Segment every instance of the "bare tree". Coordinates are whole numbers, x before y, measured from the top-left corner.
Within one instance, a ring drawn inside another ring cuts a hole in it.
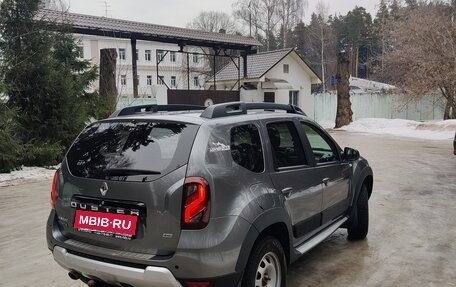
[[[243,0],[239,0],[233,4],[233,15],[236,19],[241,20],[244,25],[248,27],[249,35],[254,37],[258,39],[260,34],[260,25],[259,21],[260,9],[259,1],[257,0],[247,1]]]
[[[404,89],[407,95],[412,99],[417,99],[439,91],[446,102],[444,119],[456,119],[456,24],[455,20],[456,8],[453,0],[452,6],[441,2],[420,5],[412,9],[407,8],[403,10],[403,16],[393,23],[392,32],[389,45],[390,49],[385,56],[385,67],[389,73],[391,80]]]
[[[284,49],[288,46],[286,34],[299,23],[302,19],[304,14],[304,10],[307,6],[308,0],[279,0],[278,13],[280,20],[280,24],[282,31],[281,31],[283,47]]]
[[[247,26],[255,31],[255,36],[257,39],[261,38],[265,39],[266,48],[270,51],[271,45],[271,37],[276,34],[278,25],[280,21],[278,10],[279,4],[281,0],[238,0],[233,6],[233,13],[234,17],[240,20]]]
[[[63,12],[68,11],[69,7],[69,2],[68,2],[64,0],[42,0],[41,3],[42,7],[46,9],[50,9]]]
[[[227,14],[223,12],[209,11],[202,12],[190,23],[186,26],[189,28],[210,32],[214,32],[218,33],[222,30],[226,33],[231,34],[235,34],[238,30],[237,26],[233,19]]]
[[[324,2],[323,0],[319,0],[319,1],[316,8],[317,10],[317,14],[321,20],[320,23],[320,32],[321,54],[321,60],[322,82],[322,90],[324,94],[326,91],[326,84],[325,63],[325,28],[327,21],[328,23],[329,11],[329,5]]]

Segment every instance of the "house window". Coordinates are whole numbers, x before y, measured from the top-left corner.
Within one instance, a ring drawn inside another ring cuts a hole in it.
[[[149,61],[150,63],[151,59],[151,54],[152,54],[151,50],[145,50],[145,61]]]
[[[289,91],[289,104],[292,105],[299,106],[298,99],[299,91]]]
[[[284,64],[283,67],[283,73],[284,73],[288,74],[289,72],[289,65],[288,64]]]
[[[164,57],[164,51],[160,50],[157,50],[157,61],[162,61]]]
[[[119,55],[119,59],[122,60],[126,60],[126,49],[122,48],[120,48],[118,49]]]
[[[126,75],[121,75],[121,77],[120,81],[122,86],[126,86],[127,84],[127,82]]]
[[[193,54],[192,59],[193,57],[193,63],[198,63],[199,61],[199,55],[197,54]]]
[[[170,52],[170,61],[172,62],[176,62],[176,52]]]
[[[164,85],[164,76],[158,76],[158,77],[157,81],[158,85]]]
[[[171,76],[171,85],[172,87],[176,87],[176,76]]]
[[[136,49],[136,53],[135,58],[136,56],[136,61],[140,60],[139,59],[139,51],[140,50]]]
[[[199,83],[199,79],[197,76],[193,78],[194,84],[195,87],[199,87],[200,86]]]
[[[147,75],[147,82],[146,80],[147,86],[152,86],[152,75]]]

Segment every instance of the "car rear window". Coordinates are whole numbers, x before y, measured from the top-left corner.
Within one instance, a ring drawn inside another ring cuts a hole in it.
[[[142,121],[117,121],[115,122],[101,122],[93,124],[84,130],[74,143],[68,152],[67,159],[69,170],[74,176],[87,178],[141,181],[168,173],[187,163],[192,145],[199,126],[185,123]]]

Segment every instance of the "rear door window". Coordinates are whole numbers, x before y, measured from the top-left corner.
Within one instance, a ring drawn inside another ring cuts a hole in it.
[[[230,148],[233,161],[239,165],[253,172],[260,173],[264,171],[264,162],[262,146],[258,129],[255,125],[251,124],[249,125],[245,125],[234,127],[231,130]]]
[[[70,171],[74,176],[81,177],[103,179],[108,178],[122,180],[145,180],[147,175],[163,175],[187,163],[192,144],[199,126],[183,123],[158,122],[146,121],[121,121],[119,122],[102,122],[93,124],[84,130],[67,153],[67,160]]]

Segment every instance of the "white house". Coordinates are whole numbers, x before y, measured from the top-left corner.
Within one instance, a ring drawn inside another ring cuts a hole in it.
[[[311,85],[321,83],[320,78],[300,56],[294,49],[283,49],[279,50],[259,53],[247,56],[247,78],[241,78],[241,90],[240,95],[241,101],[250,102],[273,102],[283,104],[292,104],[297,106],[306,112],[309,116],[313,116],[314,107],[313,100],[311,96]],[[230,89],[235,86],[238,79],[238,69],[234,63],[230,63],[216,74],[217,89]],[[243,71],[243,63],[239,69]]]

